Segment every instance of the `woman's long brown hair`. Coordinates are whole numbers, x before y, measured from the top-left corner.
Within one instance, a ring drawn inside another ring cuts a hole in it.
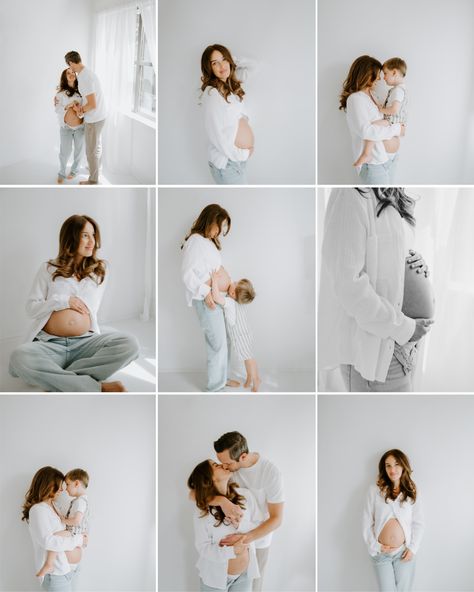
[[[227,519],[220,506],[212,506],[208,504],[214,497],[222,495],[215,486],[213,480],[213,472],[211,464],[209,460],[205,460],[196,466],[188,479],[187,484],[189,488],[193,491],[196,505],[202,512],[202,518],[209,513],[215,518],[216,522],[214,526],[219,526]],[[225,497],[241,508],[245,510],[245,498],[236,492],[237,484],[229,482]]]
[[[72,97],[76,92],[80,96],[77,77],[76,77],[74,85],[71,89],[67,77],[67,72],[69,68],[66,68],[61,74],[60,80],[57,88],[57,92],[64,92],[68,97]]]
[[[23,505],[22,517],[22,521],[29,522],[29,515],[31,507],[36,504],[47,500],[53,497],[61,487],[64,480],[64,475],[58,470],[50,466],[46,466],[37,471],[32,480],[30,487],[25,496],[25,501]]]
[[[227,102],[229,95],[234,94],[242,101],[245,93],[237,77],[236,72],[237,67],[229,51],[225,46],[218,44],[214,44],[207,47],[204,51],[201,58],[201,69],[202,73],[201,80],[201,91],[204,91],[209,86],[217,89]],[[224,82],[216,77],[212,70],[211,61],[211,55],[213,51],[218,51],[223,55],[224,59],[228,61],[230,66],[230,74],[228,79]]]
[[[414,215],[415,199],[407,195],[403,187],[373,187],[368,189],[357,187],[355,188],[362,196],[366,197],[371,188],[377,198],[377,216],[378,218],[387,207],[392,206],[397,210],[401,217],[405,219],[410,225],[415,226],[416,224],[416,220]]]
[[[407,498],[411,498],[413,504],[416,500],[417,494],[416,486],[410,476],[412,471],[408,458],[403,452],[397,449],[393,449],[384,453],[379,462],[378,470],[379,470],[377,485],[384,496],[386,503],[389,498],[395,500],[401,492],[401,502],[405,501]],[[393,483],[388,476],[386,471],[385,464],[386,460],[389,456],[393,456],[402,467],[402,475],[400,481],[400,489],[399,493],[395,494]]]
[[[221,250],[221,245],[219,240],[219,236],[222,231],[223,224],[227,223],[227,228],[223,235],[226,236],[230,230],[231,226],[231,219],[227,211],[217,204],[210,204],[203,209],[196,220],[194,222],[189,233],[185,237],[184,241],[187,241],[192,234],[199,234],[205,238],[209,238],[214,243],[218,250]],[[219,235],[212,239],[208,237],[208,234],[210,229],[214,223],[218,225],[219,229]],[[184,242],[181,246],[181,250],[184,246]]]
[[[346,111],[347,101],[348,97],[354,93],[362,90],[371,85],[376,81],[379,74],[382,69],[382,64],[377,60],[367,55],[363,55],[356,59],[351,66],[348,74],[343,84],[343,89],[340,98],[340,104],[339,109]]]
[[[53,274],[53,281],[58,277],[76,277],[79,281],[88,277],[100,284],[104,281],[106,270],[105,261],[97,258],[97,251],[100,247],[101,243],[100,232],[98,224],[90,217],[86,215],[72,215],[63,224],[60,231],[59,244],[59,252],[56,258],[47,262],[56,269]],[[95,235],[95,245],[91,257],[84,257],[80,263],[77,263],[75,259],[80,242],[81,234],[87,222],[93,226]]]

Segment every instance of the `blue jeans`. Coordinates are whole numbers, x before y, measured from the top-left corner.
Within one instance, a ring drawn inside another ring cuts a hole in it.
[[[41,586],[44,591],[49,592],[72,592],[72,581],[77,572],[71,571],[64,575],[57,575],[47,574],[44,578]]]
[[[229,185],[247,185],[246,168],[247,161],[236,162],[229,160],[225,169],[219,169],[210,162],[208,162],[211,173],[216,184]]]
[[[359,174],[361,182],[365,185],[381,186],[394,184],[395,174],[398,162],[398,152],[393,159],[390,159],[385,163],[379,165],[363,164]]]
[[[89,333],[76,337],[52,337],[43,331],[40,331],[34,341],[22,345],[12,352],[10,360],[10,374],[15,377],[20,377],[29,384],[38,385],[44,390],[52,392],[101,392],[101,382],[138,357],[139,347],[136,338],[119,332],[100,334]]]
[[[405,562],[401,561],[401,555],[406,550],[404,546],[400,551],[393,555],[381,553],[372,558],[376,573],[380,592],[410,592],[412,589],[415,570],[415,556],[411,560]]]
[[[228,359],[230,352],[225,325],[223,309],[217,305],[215,309],[211,309],[202,301],[194,300],[194,304],[205,339],[207,352],[207,391],[212,392],[216,392],[223,389],[227,381],[227,376],[229,360]]]
[[[227,585],[225,589],[211,587],[206,585],[201,579],[200,582],[200,592],[221,592],[223,589],[227,592],[252,592],[252,580],[250,580],[246,571],[245,573],[240,574],[237,579],[233,579],[233,576],[229,577],[228,576]]]
[[[82,157],[84,144],[84,124],[75,130],[68,127],[60,127],[60,151],[59,155],[60,167],[58,177],[66,178],[66,166],[72,150],[72,146],[74,143],[74,156],[73,163],[71,167],[71,175],[76,175],[80,165]]]

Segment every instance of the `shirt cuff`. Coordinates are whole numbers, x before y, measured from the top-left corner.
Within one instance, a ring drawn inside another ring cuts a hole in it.
[[[202,284],[199,286],[198,293],[198,297],[204,299],[211,291],[211,287],[206,284]]]

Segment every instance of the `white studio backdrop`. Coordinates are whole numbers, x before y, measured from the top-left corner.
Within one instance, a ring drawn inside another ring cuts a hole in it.
[[[456,0],[451,3],[438,3],[435,11],[431,0],[400,0],[396,6],[396,15],[389,16],[377,0],[318,0],[318,183],[323,184],[356,184],[358,180],[354,167],[349,133],[344,113],[338,110],[340,93],[351,64],[360,55],[368,54],[382,62],[392,57],[401,57],[407,64],[408,123],[406,136],[402,139],[396,184],[445,184],[474,183],[474,41],[472,35],[472,24],[474,20],[474,4],[469,0]]]
[[[86,470],[91,478],[88,493],[91,514],[89,546],[84,554],[77,589],[86,592],[151,591],[155,589],[155,537],[156,531],[155,508],[155,397],[143,396],[31,395],[9,396],[0,396],[0,498],[2,509],[0,524],[0,590],[11,592],[29,592],[40,589],[34,564],[32,543],[26,523],[21,522],[21,507],[33,476],[40,467],[51,465],[64,473],[78,467]]]
[[[470,188],[441,188],[418,187],[406,189],[407,194],[417,199],[415,210],[416,226],[415,248],[424,258],[429,268],[436,300],[434,324],[429,334],[424,340],[423,354],[417,362],[415,390],[426,392],[474,392],[474,379],[472,373],[472,349],[471,336],[474,331],[474,270],[472,264],[472,254],[474,250],[474,237],[472,231],[472,221],[474,217],[474,190]],[[325,212],[331,189],[319,189],[318,196],[318,239],[317,252],[319,265],[323,236]],[[333,380],[327,372],[320,372],[320,389],[324,390]],[[320,349],[324,347],[324,343],[317,343]]]
[[[376,481],[379,459],[385,451],[397,447],[409,456],[414,478],[423,502],[425,516],[425,531],[417,557],[414,588],[417,592],[471,591],[474,587],[474,576],[472,568],[472,526],[474,519],[472,500],[474,477],[472,469],[474,397],[458,395],[363,396],[355,395],[335,396],[319,395],[318,407],[318,589],[327,592],[365,592],[377,590],[375,574],[362,534],[362,514],[368,488]]]
[[[315,5],[313,0],[300,0],[293,2],[286,0],[241,0],[237,5],[230,0],[225,0],[218,5],[212,0],[193,2],[185,0],[159,0],[159,59],[160,81],[159,101],[160,123],[159,146],[159,170],[160,184],[201,184],[212,183],[207,161],[207,146],[201,109],[198,104],[201,72],[200,63],[202,53],[207,46],[216,43],[226,46],[234,56],[256,60],[258,69],[244,84],[250,116],[250,122],[255,134],[255,151],[248,164],[248,176],[250,184],[313,184],[315,176],[314,130],[315,126],[315,64],[314,60],[315,32]]]
[[[81,188],[60,189],[24,188],[0,189],[0,268],[2,277],[9,280],[2,283],[0,298],[0,339],[23,337],[31,323],[25,312],[25,304],[35,276],[42,262],[57,257],[59,242],[59,234],[62,223],[72,214],[87,214],[97,222],[101,231],[102,245],[98,255],[110,263],[110,276],[99,313],[99,323],[105,323],[138,318],[143,311],[146,293],[154,303],[154,291],[156,267],[153,256],[147,258],[147,251],[154,251],[155,237],[155,194],[154,190],[121,188],[91,188],[85,191]],[[147,231],[152,233],[151,242],[147,243]],[[150,216],[154,224],[147,224]]]
[[[187,306],[181,275],[182,252],[180,246],[202,209],[208,204],[217,203],[227,210],[232,220],[231,232],[225,237],[221,238],[223,265],[235,281],[245,276],[253,282],[257,295],[254,301],[245,308],[254,340],[255,356],[260,368],[267,373],[314,370],[315,345],[314,244],[315,215],[314,210],[314,189],[266,189],[234,188],[225,192],[215,188],[200,189],[160,189],[158,200],[159,250],[159,372],[181,372],[206,371],[206,353],[203,335],[194,309]]]
[[[264,397],[249,395],[230,395],[223,397],[204,395],[176,396],[160,395],[158,404],[159,488],[159,591],[176,592],[199,590],[199,579],[196,567],[197,555],[195,551],[192,514],[193,506],[188,498],[187,479],[193,468],[206,458],[215,459],[213,442],[225,432],[237,430],[246,437],[250,450],[259,453],[276,464],[283,474],[285,493],[285,506],[282,526],[274,533],[265,576],[264,589],[279,592],[295,591],[315,591],[315,400],[313,396],[299,395]]]

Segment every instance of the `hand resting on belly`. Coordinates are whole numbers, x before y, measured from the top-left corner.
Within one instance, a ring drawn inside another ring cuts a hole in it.
[[[402,312],[407,316],[414,319],[430,319],[434,317],[435,303],[434,293],[431,282],[423,273],[417,273],[417,268],[411,269],[409,264],[405,261],[405,272],[404,291],[402,308]]]
[[[51,335],[63,337],[68,337],[79,336],[90,331],[91,325],[91,318],[87,307],[78,297],[71,297],[69,300],[70,308],[65,309],[58,311],[54,311],[43,328],[43,330]]]

